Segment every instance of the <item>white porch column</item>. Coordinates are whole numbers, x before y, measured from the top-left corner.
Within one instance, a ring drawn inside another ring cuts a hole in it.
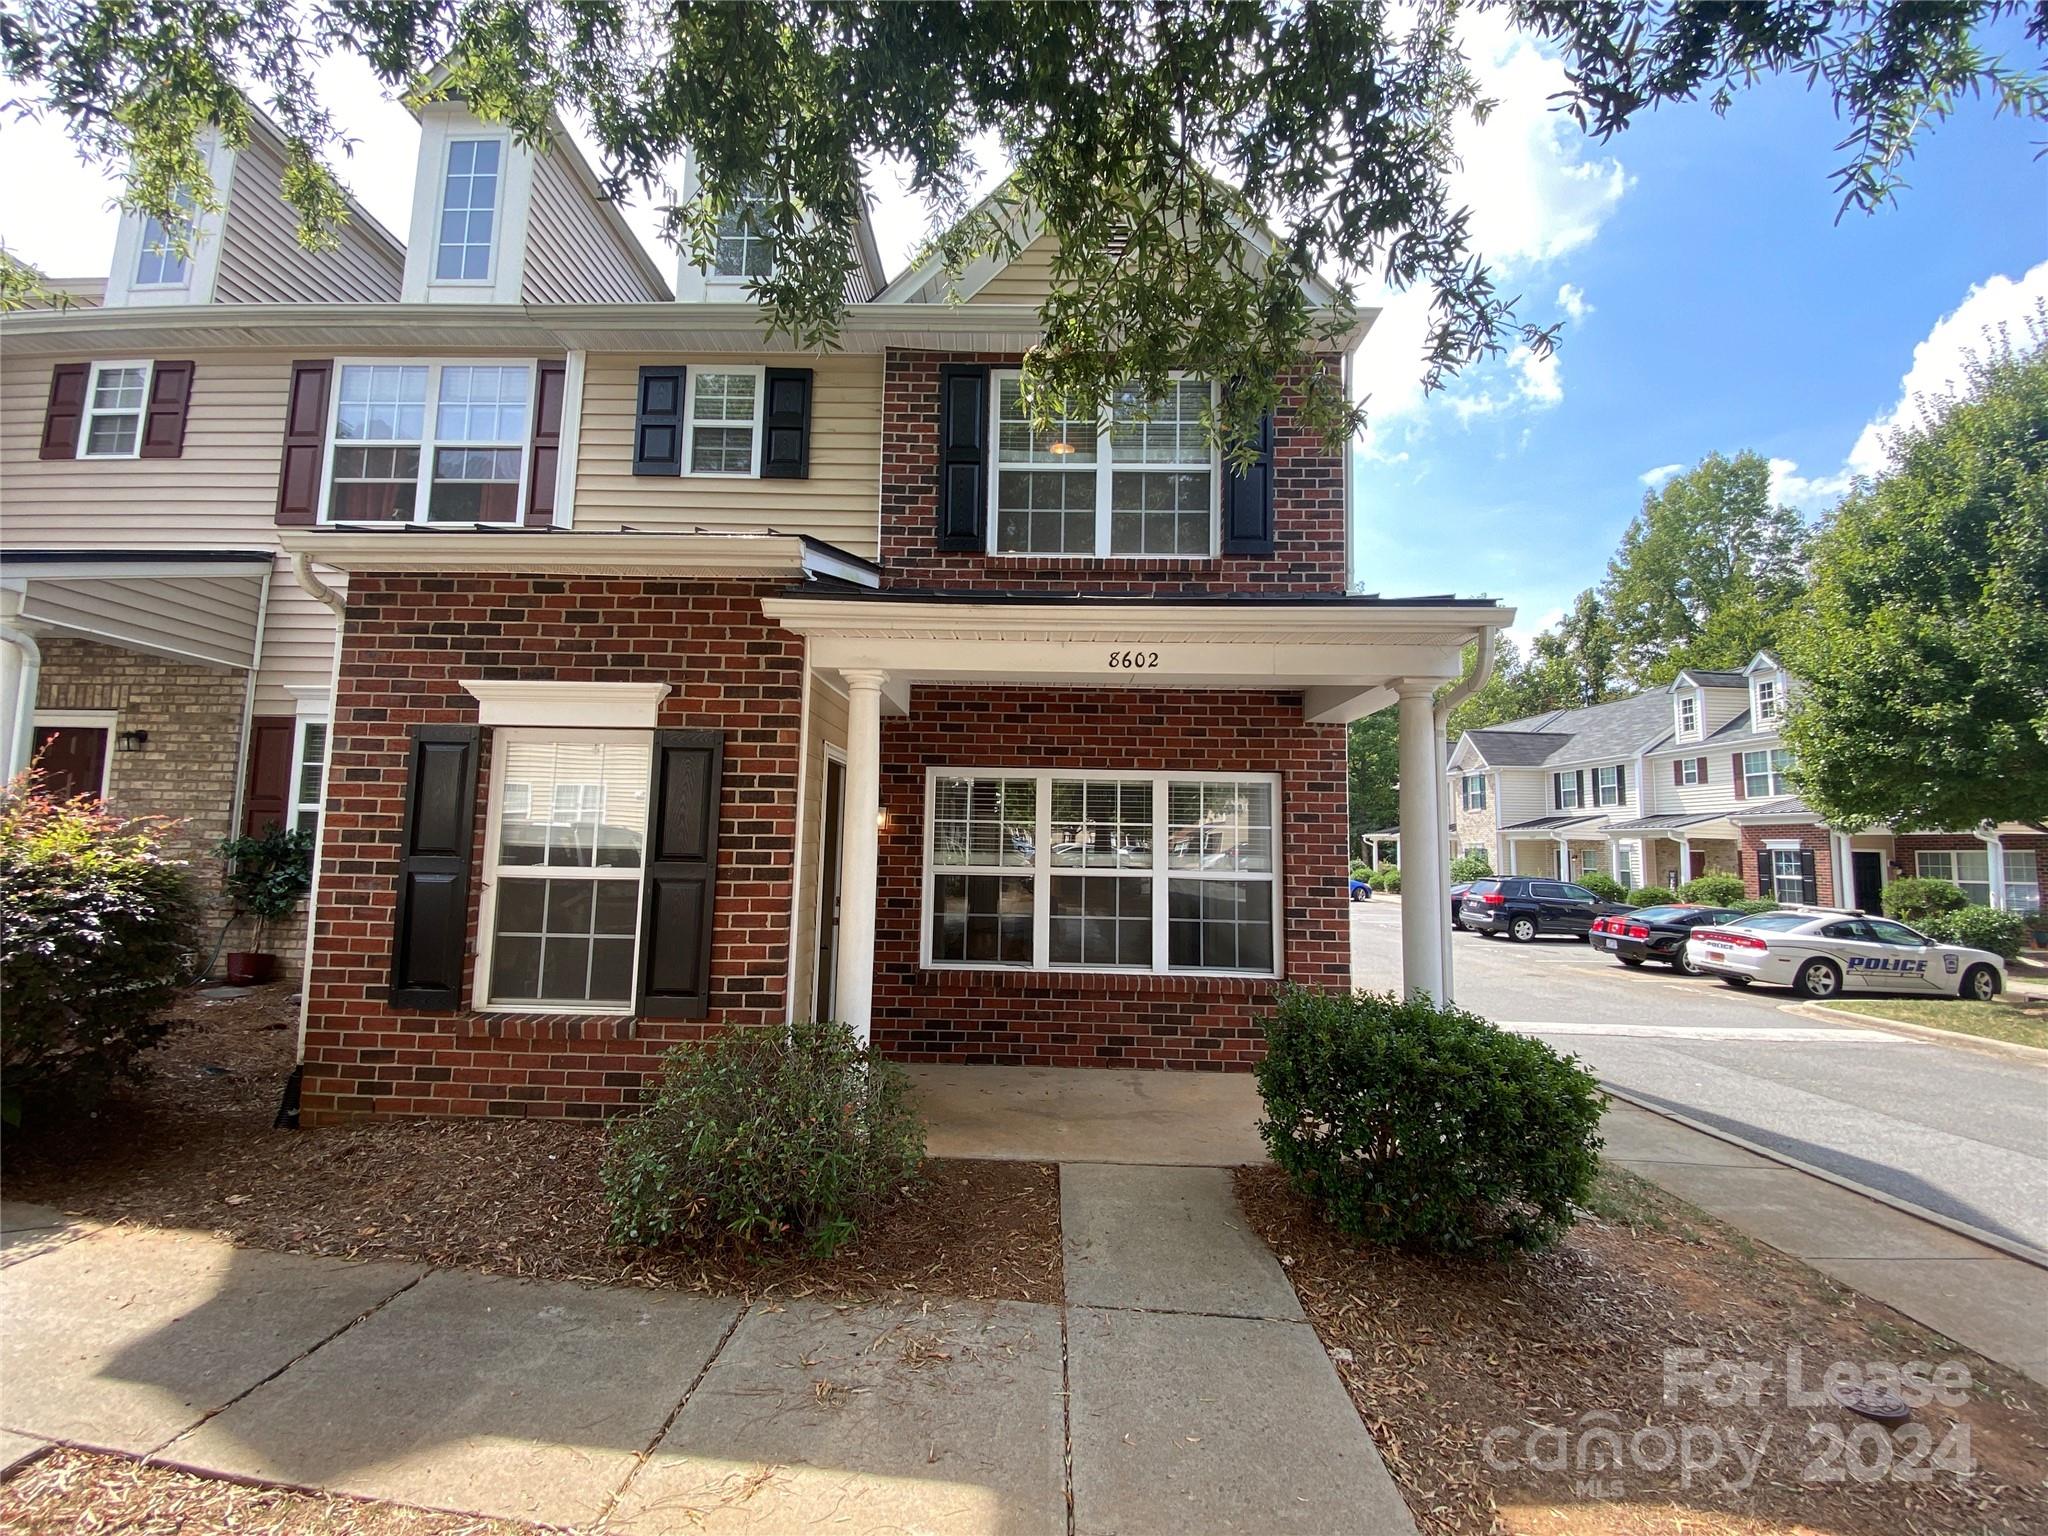
[[[1400,777],[1400,840],[1406,856],[1401,868],[1402,957],[1405,995],[1411,998],[1424,994],[1439,1002],[1445,1001],[1442,963],[1446,897],[1439,881],[1439,863],[1444,839],[1437,794],[1433,685],[1423,680],[1398,684],[1398,754]]]
[[[41,653],[36,640],[20,627],[21,592],[0,589],[0,783],[9,780],[28,766],[33,754],[33,716],[39,684]]]
[[[1996,910],[2005,910],[2007,903],[2007,890],[2003,860],[2004,854],[2002,839],[1996,832],[1979,834],[1986,843],[1989,887],[1989,905]]]
[[[847,754],[841,875],[841,902],[836,961],[836,983],[839,1020],[851,1028],[857,1040],[866,1044],[870,1033],[874,965],[878,847],[882,686],[888,681],[884,671],[844,671],[848,699]]]
[[[1445,731],[1433,723],[1430,734],[1434,770],[1432,778],[1436,800],[1430,855],[1435,870],[1442,914],[1440,925],[1441,981],[1440,1000],[1448,1005],[1454,996],[1453,933],[1448,916],[1448,893],[1451,883],[1449,846],[1452,800],[1447,765],[1448,752]]]
[[[1692,878],[1691,871],[1691,852],[1689,836],[1681,835],[1678,841],[1678,854],[1679,862],[1678,873],[1681,886]]]

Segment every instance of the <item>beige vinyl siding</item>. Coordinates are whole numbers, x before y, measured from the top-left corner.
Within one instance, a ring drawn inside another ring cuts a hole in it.
[[[765,528],[810,535],[867,558],[877,555],[883,360],[870,354],[791,357],[630,356],[593,354],[587,361],[574,514],[577,529],[601,530],[629,526],[645,531],[684,530],[698,527]],[[631,468],[639,366],[676,363],[690,370],[708,366],[800,365],[815,369],[808,480],[714,476],[635,477]]]
[[[1017,303],[1042,304],[1051,289],[1053,263],[1058,251],[1058,240],[1047,233],[1024,247],[1010,263],[992,277],[968,302],[973,303]]]
[[[638,262],[620,248],[616,230],[593,203],[587,190],[560,153],[541,153],[535,157],[521,298],[530,303],[631,302],[666,300],[669,296],[649,283]]]
[[[0,364],[0,526],[8,547],[56,549],[251,549],[272,546],[289,358],[254,353],[221,353],[198,357],[182,458],[146,460],[41,460],[38,449],[53,360],[9,359]],[[327,687],[331,678],[333,620],[327,609],[303,593],[280,558],[273,573],[258,681],[258,710],[291,712],[287,685]]]
[[[1549,780],[1546,771],[1525,769],[1507,769],[1499,772],[1495,786],[1494,806],[1499,824],[1504,826],[1549,815]]]
[[[343,223],[337,231],[338,243],[329,250],[309,251],[296,238],[297,216],[279,193],[284,164],[278,150],[258,134],[237,153],[217,273],[215,299],[220,303],[347,302],[396,302],[401,296],[404,253],[364,223]]]
[[[808,1019],[814,1010],[820,883],[825,874],[822,868],[827,746],[845,751],[848,700],[819,674],[811,677],[804,766],[804,801],[799,860],[800,878],[792,936],[794,961],[791,991],[797,1020]]]

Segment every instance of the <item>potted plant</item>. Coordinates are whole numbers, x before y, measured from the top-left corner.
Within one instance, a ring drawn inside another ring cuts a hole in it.
[[[237,919],[247,916],[253,925],[249,949],[226,953],[227,983],[239,986],[259,985],[275,979],[278,958],[265,948],[273,922],[289,917],[310,890],[312,835],[273,824],[261,835],[224,839],[215,852],[228,863],[222,889],[233,907],[222,935],[222,946]]]

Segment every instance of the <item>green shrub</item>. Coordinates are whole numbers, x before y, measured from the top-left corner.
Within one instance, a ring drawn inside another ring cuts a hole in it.
[[[198,940],[196,908],[184,867],[162,851],[167,824],[157,819],[123,820],[86,798],[60,802],[45,793],[33,770],[0,792],[0,1080],[0,1119],[18,1126],[25,1113],[90,1105],[135,1068],[135,1058],[169,1031],[164,1014],[192,973]]]
[[[1350,874],[1351,878],[1369,882],[1372,874],[1371,866],[1361,860],[1354,860],[1350,865]]]
[[[1493,875],[1489,856],[1484,849],[1473,849],[1462,854],[1450,863],[1449,871],[1452,882],[1468,882]]]
[[[1675,892],[1665,887],[1637,887],[1629,891],[1624,899],[1633,907],[1647,907],[1674,904],[1678,899]]]
[[[1780,904],[1771,898],[1749,897],[1724,904],[1745,915],[1754,915],[1777,910]]]
[[[1588,870],[1578,877],[1576,883],[1591,891],[1595,896],[1604,901],[1622,901],[1625,894],[1624,888],[1610,876],[1599,870]]]
[[[1383,864],[1371,874],[1370,883],[1376,891],[1387,893],[1398,893],[1401,888],[1401,873],[1397,866]]]
[[[222,889],[233,907],[229,923],[244,915],[252,919],[250,951],[265,954],[272,925],[290,916],[310,890],[313,840],[311,832],[290,830],[274,823],[261,836],[247,835],[222,841],[215,853],[227,863]]]
[[[1924,923],[1936,914],[1958,911],[1969,905],[1967,897],[1957,885],[1949,881],[1933,878],[1909,877],[1892,882],[1884,888],[1882,902],[1885,914],[1905,922],[1919,924]]]
[[[1723,872],[1714,872],[1694,877],[1680,885],[1678,895],[1686,902],[1716,907],[1731,907],[1745,900],[1749,894],[1741,876]]]
[[[669,1052],[640,1117],[617,1120],[602,1172],[614,1242],[620,1245],[756,1248],[799,1243],[821,1258],[841,1246],[919,1166],[925,1133],[902,1068],[857,1043],[842,1024],[806,1023],[729,1032]]]
[[[2018,957],[2025,939],[2026,922],[2022,915],[1979,905],[1968,905],[1956,910],[1931,914],[1918,924],[1935,941],[1990,951],[2009,961]]]
[[[1469,1012],[1387,994],[1341,994],[1285,986],[1266,1028],[1267,1054],[1256,1070],[1267,1113],[1260,1128],[1269,1150],[1296,1187],[1342,1230],[1377,1241],[1454,1253],[1492,1253],[1548,1246],[1567,1228],[1588,1196],[1597,1168],[1602,1094],[1591,1075],[1541,1041],[1505,1032]]]

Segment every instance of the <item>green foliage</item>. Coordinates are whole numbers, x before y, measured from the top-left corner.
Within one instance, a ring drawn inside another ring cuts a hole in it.
[[[1687,902],[1716,907],[1731,907],[1747,899],[1747,888],[1739,875],[1722,872],[1712,872],[1697,876],[1683,883],[1679,888],[1679,897]]]
[[[94,1102],[134,1067],[135,1058],[169,1031],[164,1015],[189,975],[196,939],[196,915],[184,867],[163,853],[164,824],[154,820],[122,820],[85,798],[60,803],[43,792],[39,775],[31,771],[0,792],[0,1081],[0,1119],[19,1125],[23,1113]]]
[[[1668,887],[1638,887],[1628,891],[1624,898],[1630,906],[1639,908],[1674,904],[1678,899],[1677,894]]]
[[[1489,856],[1484,848],[1474,848],[1462,854],[1449,864],[1449,875],[1453,882],[1469,882],[1493,874]]]
[[[1382,864],[1371,875],[1370,882],[1376,891],[1388,893],[1398,893],[1401,888],[1401,873],[1399,867],[1389,864]]]
[[[1255,1070],[1267,1113],[1260,1130],[1277,1164],[1326,1217],[1348,1233],[1386,1243],[1464,1254],[1541,1248],[1557,1240],[1588,1198],[1597,1169],[1603,1096],[1591,1075],[1541,1041],[1504,1032],[1472,1013],[1391,995],[1327,993],[1289,986],[1265,1027],[1268,1054]]]
[[[1929,423],[1893,439],[1887,472],[1846,499],[1815,542],[1810,609],[1786,635],[1783,658],[1804,685],[1794,696],[1784,734],[1799,757],[1801,794],[1830,821],[1850,827],[1885,821],[1901,830],[2037,818],[2048,803],[2048,308],[2036,312],[2023,350],[2002,334],[1988,340],[1988,356],[1971,364],[1964,393],[1932,404]]]
[[[1350,723],[1347,729],[1349,828],[1354,850],[1362,833],[1396,825],[1399,814],[1397,782],[1399,776],[1396,711],[1389,709]]]
[[[1917,925],[1938,942],[1990,951],[2009,961],[2019,957],[2026,935],[2026,924],[2021,914],[1973,904],[1951,910],[1932,913],[1924,917]]]
[[[1905,922],[1921,924],[1936,914],[1959,911],[1969,905],[1968,898],[1958,885],[1946,880],[1923,877],[1908,877],[1893,881],[1884,888],[1882,902],[1885,914]]]
[[[915,1175],[923,1157],[924,1130],[902,1068],[856,1042],[846,1025],[804,1023],[733,1031],[671,1051],[640,1117],[616,1121],[602,1172],[614,1242],[618,1245],[759,1248],[798,1243],[825,1257],[849,1240],[895,1189]]]
[[[310,890],[313,836],[308,832],[289,830],[273,823],[262,835],[247,835],[225,840],[216,847],[216,854],[228,863],[221,887],[233,906],[233,917],[247,916],[253,919],[251,951],[262,954],[272,924],[291,915]]]
[[[1624,899],[1625,891],[1621,884],[1603,871],[1589,870],[1578,876],[1575,882],[1590,891],[1601,900],[1618,902]]]
[[[1353,860],[1350,866],[1350,874],[1351,878],[1369,882],[1372,871],[1371,866],[1362,860]]]
[[[1753,915],[1778,910],[1780,904],[1773,899],[1760,897],[1747,897],[1725,904],[1732,909],[1745,915]]]

